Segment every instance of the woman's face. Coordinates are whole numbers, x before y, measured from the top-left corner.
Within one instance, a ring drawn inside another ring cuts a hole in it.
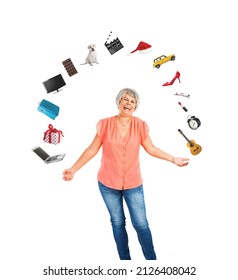
[[[125,94],[121,99],[119,106],[119,113],[125,116],[131,116],[132,114],[135,110],[136,106],[136,102],[135,98],[131,97],[129,94]]]

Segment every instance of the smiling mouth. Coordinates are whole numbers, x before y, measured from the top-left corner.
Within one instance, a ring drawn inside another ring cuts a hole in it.
[[[124,106],[123,109],[125,110],[129,110],[130,112],[131,108],[128,106]]]

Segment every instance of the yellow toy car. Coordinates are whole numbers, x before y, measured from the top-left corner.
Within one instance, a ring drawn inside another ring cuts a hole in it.
[[[160,68],[160,64],[161,65],[171,60],[172,61],[176,60],[175,59],[175,55],[173,54],[168,56],[162,55],[160,56],[155,59],[154,59],[153,63],[153,67],[158,68]]]

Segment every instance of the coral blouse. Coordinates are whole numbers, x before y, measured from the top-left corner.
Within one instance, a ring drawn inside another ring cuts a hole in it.
[[[97,178],[100,182],[108,187],[119,190],[131,189],[140,186],[143,182],[140,169],[139,156],[140,145],[141,145],[148,135],[149,129],[146,123],[137,117],[132,117],[129,128],[125,137],[122,137],[119,130],[116,116],[100,120],[97,125],[97,133],[103,144],[102,149],[102,156],[100,169],[99,169]]]

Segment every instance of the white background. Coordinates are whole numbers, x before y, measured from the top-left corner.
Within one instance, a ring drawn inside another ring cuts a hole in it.
[[[235,1],[152,1],[72,1],[27,1],[4,2],[1,12],[1,141],[2,146],[1,169],[2,180],[0,201],[1,225],[1,279],[48,279],[42,271],[49,266],[55,268],[66,267],[70,268],[91,267],[127,267],[133,271],[128,278],[135,276],[137,266],[196,266],[198,275],[192,279],[237,279],[237,207],[237,151],[235,146],[237,141],[237,83],[237,54],[236,30],[237,22]],[[156,262],[145,261],[127,212],[127,222],[132,262],[120,262],[117,255],[108,214],[98,190],[96,176],[100,164],[101,152],[77,173],[72,182],[63,182],[62,171],[71,166],[93,139],[99,119],[117,114],[115,98],[119,90],[125,87],[135,88],[141,96],[141,104],[135,115],[146,121],[150,128],[150,135],[155,145],[175,156],[190,157],[190,164],[185,168],[179,168],[170,163],[153,158],[141,150],[141,163],[148,217],[158,258]],[[30,150],[38,144],[50,154],[67,153],[63,162],[46,165]],[[65,136],[61,144],[55,146],[42,142],[43,134],[50,123],[58,129],[62,130]],[[43,81],[61,73],[67,85],[57,94],[47,94],[42,84]],[[44,98],[60,106],[60,114],[54,121],[37,111],[38,104]],[[122,42],[124,48],[111,56],[104,44],[110,32]],[[87,46],[92,43],[96,44],[99,64],[94,66],[82,65],[87,55]],[[178,132],[179,127],[191,139],[202,146],[202,152],[196,156],[191,155],[184,138]],[[176,54],[176,60],[162,65],[160,69],[153,69],[153,59],[163,54],[167,55]],[[136,52],[128,57],[127,53],[135,49],[141,40],[153,46],[151,53],[143,54]],[[61,63],[70,57],[79,72],[70,78]],[[191,114],[200,118],[203,125],[194,131],[187,126],[187,116]],[[171,86],[163,88],[162,84],[172,79],[177,70],[181,73],[181,84],[177,81]],[[174,96],[176,92],[190,93],[190,98]],[[189,110],[186,114],[178,104],[179,100]]]

